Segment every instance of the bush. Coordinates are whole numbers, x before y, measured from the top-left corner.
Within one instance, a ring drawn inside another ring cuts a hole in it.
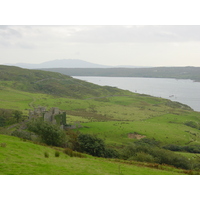
[[[167,150],[157,147],[149,145],[133,144],[135,143],[128,145],[123,151],[121,157],[124,159],[130,159],[139,161],[144,162],[154,162],[160,164],[166,164],[171,165],[185,169],[191,169],[191,164],[189,160],[185,157],[181,155],[178,155],[168,150]]]
[[[32,121],[32,122],[28,124],[28,129],[36,134],[41,137],[42,142],[43,142],[48,145],[54,146],[65,147],[68,140],[67,141],[67,137],[64,131],[60,129],[57,125],[51,124],[50,123],[37,120],[36,121]]]
[[[80,151],[91,155],[93,156],[109,158],[118,158],[119,156],[118,152],[115,150],[106,147],[104,141],[96,136],[95,135],[85,134],[79,134],[78,139],[79,144],[80,148]]]
[[[109,148],[105,148],[104,153],[104,157],[107,158],[119,158],[119,154],[116,150]]]
[[[60,156],[60,152],[59,151],[55,151],[55,157],[59,157]]]
[[[44,152],[44,154],[45,158],[49,158],[49,153],[48,152]]]
[[[76,132],[75,132],[71,130],[67,130],[66,133],[66,134],[68,137],[68,142],[67,147],[71,149],[76,151],[80,151],[80,146],[78,140],[78,134],[80,133]]]
[[[194,145],[186,146],[182,146],[171,144],[167,145],[162,147],[165,149],[167,149],[173,151],[182,151],[192,153],[200,153],[200,145]]]
[[[78,137],[78,139],[80,146],[81,151],[89,154],[95,156],[100,157],[104,157],[105,147],[104,141],[101,139],[96,137],[96,136],[88,134],[80,134]]]
[[[178,145],[173,144],[169,144],[162,147],[165,149],[167,149],[173,151],[182,151],[183,149],[183,147]]]
[[[78,152],[76,152],[69,148],[65,148],[63,152],[71,157],[74,157],[85,158],[86,156]]]

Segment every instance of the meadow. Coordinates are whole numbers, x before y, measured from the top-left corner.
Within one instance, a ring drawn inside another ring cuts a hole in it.
[[[0,86],[0,109],[12,109],[22,111],[25,119],[27,120],[29,111],[40,106],[44,106],[47,110],[54,107],[67,112],[67,119],[66,123],[69,125],[78,124],[77,128],[73,130],[74,132],[91,134],[95,135],[103,140],[107,146],[119,150],[129,144],[139,140],[138,138],[131,138],[128,134],[135,134],[142,137],[157,140],[161,146],[170,144],[181,145],[200,145],[200,113],[194,111],[186,105],[165,99],[130,92],[111,87],[103,87],[77,80],[67,76],[56,73],[48,72],[41,72],[37,70],[24,70],[13,67],[6,72],[6,67],[2,67]],[[0,147],[2,154],[0,155],[1,161],[1,174],[184,174],[185,172],[172,167],[149,163],[143,163],[113,159],[98,158],[87,155],[87,158],[68,157],[60,148],[60,157],[55,157],[55,149],[45,146],[38,145],[14,137],[8,136],[19,126],[8,126],[0,130],[0,134],[8,134],[6,135],[0,135],[0,143],[6,143],[6,147]],[[49,158],[43,157],[46,151],[50,154]],[[188,156],[188,153],[181,153]],[[195,159],[199,158],[195,155]]]
[[[185,109],[181,109],[180,107],[174,108],[172,105],[168,106],[169,100],[143,95],[135,94],[128,96],[116,96],[88,99],[77,99],[58,97],[51,95],[36,93],[31,93],[8,88],[0,89],[0,108],[15,109],[23,111],[25,115],[28,115],[28,110],[38,106],[43,106],[49,109],[52,107],[56,107],[67,112],[67,124],[73,124],[79,122],[83,127],[76,130],[85,133],[95,134],[106,141],[107,144],[116,146],[117,145],[123,145],[135,139],[128,138],[128,134],[136,132],[136,133],[149,138],[153,138],[163,143],[163,145],[173,143],[180,145],[189,144],[199,144],[200,140],[200,130],[184,125],[185,121],[194,121],[198,123],[200,122],[200,113]]]
[[[14,174],[22,175],[38,175],[36,174],[45,175],[103,175],[142,175],[140,174],[146,175],[150,174],[159,175],[159,174],[166,175],[180,175],[189,173],[189,171],[178,169],[168,166],[162,166],[162,165],[154,167],[154,165],[150,166],[137,162],[133,163],[129,162],[125,163],[122,161],[104,159],[90,156],[89,155],[85,158],[71,157],[63,153],[63,151],[61,148],[57,149],[32,143],[28,141],[25,141],[19,138],[5,135],[0,135],[0,139],[1,143],[0,148],[1,152],[0,157],[1,162],[0,165],[0,175],[16,175]],[[59,157],[55,157],[55,151],[60,151]],[[49,156],[48,158],[43,155],[46,151]],[[6,143],[6,146],[1,145]]]

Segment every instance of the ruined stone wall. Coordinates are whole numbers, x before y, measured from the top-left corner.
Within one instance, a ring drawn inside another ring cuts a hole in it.
[[[54,107],[52,108],[48,111],[47,112],[45,107],[37,107],[39,108],[35,108],[34,111],[29,110],[29,119],[40,117],[41,117],[45,120],[44,121],[50,122],[54,124],[56,124],[56,119],[54,118],[58,115],[64,114],[60,117],[62,118],[59,123],[60,123],[61,126],[65,125],[66,121],[66,113],[59,110],[59,108]]]

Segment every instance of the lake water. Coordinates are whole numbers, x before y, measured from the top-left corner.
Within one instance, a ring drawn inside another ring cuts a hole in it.
[[[200,111],[200,82],[195,82],[191,80],[181,79],[154,78],[150,78],[120,77],[101,77],[81,76],[74,76],[72,77],[103,86],[111,86],[141,94],[147,94],[152,96],[165,98],[185,104],[189,106],[196,111]]]

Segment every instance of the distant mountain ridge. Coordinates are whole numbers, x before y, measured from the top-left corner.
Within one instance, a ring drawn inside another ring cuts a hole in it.
[[[54,60],[45,62],[39,64],[21,63],[17,63],[13,65],[18,66],[24,68],[33,69],[50,68],[111,68],[115,66],[102,65],[89,62],[77,59],[56,59],[58,60]]]
[[[113,65],[104,65],[93,63],[78,59],[55,59],[57,60],[53,60],[41,63],[36,64],[26,63],[4,63],[4,65],[18,66],[18,67],[30,69],[35,69],[52,68],[119,68],[117,67],[124,68],[137,68],[142,66],[123,65],[111,66]],[[149,66],[143,66],[146,67],[151,67]]]

